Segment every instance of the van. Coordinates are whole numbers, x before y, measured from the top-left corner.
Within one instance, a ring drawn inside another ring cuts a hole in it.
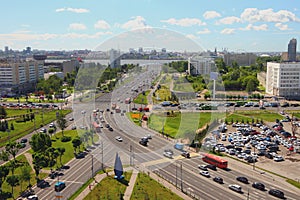
[[[66,186],[64,182],[57,182],[55,185],[54,190],[57,192],[59,192],[65,188]]]

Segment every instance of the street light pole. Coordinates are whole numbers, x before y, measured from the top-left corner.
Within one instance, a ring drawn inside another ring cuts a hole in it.
[[[91,166],[92,178],[93,178],[94,171],[93,166],[93,156],[91,152]]]
[[[181,170],[180,168],[181,172],[181,190],[183,193],[183,186],[182,173],[182,161],[181,164]]]

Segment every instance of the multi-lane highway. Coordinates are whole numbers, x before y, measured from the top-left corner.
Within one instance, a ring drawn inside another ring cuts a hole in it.
[[[73,113],[77,126],[83,125],[89,127],[94,120],[92,114],[94,109],[99,108],[103,113],[98,112],[97,118],[102,116],[104,120],[103,127],[98,134],[100,138],[97,144],[84,159],[75,159],[68,163],[70,169],[63,171],[64,175],[59,178],[66,183],[67,187],[59,194],[54,193],[54,183],[58,180],[47,179],[52,187],[43,189],[37,189],[37,195],[42,199],[54,199],[55,195],[62,195],[65,200],[72,194],[85,182],[92,176],[92,173],[101,168],[102,164],[107,167],[113,167],[114,160],[116,152],[118,152],[124,165],[133,165],[139,168],[150,170],[165,178],[175,184],[184,191],[199,199],[273,199],[266,191],[260,191],[251,187],[251,184],[246,185],[236,181],[236,176],[247,176],[250,182],[257,181],[263,182],[266,186],[267,190],[271,188],[278,188],[285,192],[286,199],[298,199],[299,194],[293,190],[286,188],[279,182],[274,182],[267,177],[263,177],[259,174],[252,173],[252,177],[248,177],[250,172],[236,168],[227,171],[219,169],[216,171],[210,171],[211,177],[210,179],[200,175],[197,166],[204,163],[198,156],[188,159],[180,156],[180,151],[174,149],[175,141],[164,138],[151,130],[140,127],[131,122],[126,115],[122,115],[124,109],[127,112],[131,110],[131,105],[124,102],[126,98],[136,96],[135,90],[143,91],[150,87],[149,83],[155,78],[153,74],[158,74],[149,69],[142,73],[130,75],[122,81],[112,93],[104,94],[95,100],[80,102],[75,102],[73,106],[74,112]],[[228,184],[238,184],[242,186],[244,194],[240,194],[228,189]],[[153,139],[150,139],[147,147],[140,145],[138,140],[147,135],[151,135]],[[174,159],[170,159],[163,156],[164,149],[172,149],[174,153]],[[122,111],[121,113],[115,113],[111,108],[111,103],[117,103]],[[218,184],[211,179],[217,175],[224,179],[224,184]],[[120,135],[124,140],[121,143],[114,138]],[[113,128],[113,132],[104,126],[108,123]]]

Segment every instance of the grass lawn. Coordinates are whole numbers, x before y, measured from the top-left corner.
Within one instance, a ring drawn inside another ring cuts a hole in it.
[[[123,180],[119,181],[115,179],[114,178],[113,176],[109,176],[105,178],[99,183],[97,185],[84,199],[85,200],[93,200],[98,199],[105,200],[120,199],[120,195],[124,196],[123,195],[125,191],[131,176],[132,172],[131,171],[129,172],[124,172],[124,174],[125,178]]]
[[[170,114],[167,118],[167,114],[161,113],[151,114],[148,126],[152,129],[158,131],[158,132],[162,132],[162,126],[164,130],[164,133],[168,134],[170,137],[175,138],[181,138],[185,136],[185,134],[190,133],[194,133],[197,129],[201,128],[208,123],[212,122],[216,118],[220,119],[220,118],[226,117],[219,113],[201,112],[202,113],[198,112],[184,113],[176,112],[172,115],[171,111]]]
[[[15,169],[14,175],[18,176],[21,174],[21,170],[22,166],[23,166],[29,170],[30,170],[31,175],[30,182],[31,185],[35,185],[36,183],[35,174],[34,172],[27,161],[26,157],[23,155],[21,155],[16,158],[17,162],[20,167],[19,167]],[[29,182],[27,181],[22,181],[18,186],[14,187],[13,192],[13,196],[15,200],[20,194],[22,188],[22,191],[26,190],[26,189],[29,184]],[[3,191],[7,192],[11,192],[11,186],[5,181],[2,186]],[[46,177],[46,174],[44,174],[40,173],[39,177],[42,178]],[[10,170],[9,176],[12,175]],[[14,199],[12,198],[11,198],[9,199]],[[7,163],[6,165],[8,165]]]
[[[147,97],[150,92],[150,90],[146,90],[148,91],[145,91],[145,95],[144,96],[141,92],[137,97],[138,98],[136,98],[132,101],[137,104],[142,104],[147,105],[148,104]]]
[[[30,114],[30,109],[9,109],[7,108],[5,109],[7,113],[7,118],[14,117],[14,116],[18,116],[26,114]],[[32,112],[38,112],[41,110],[39,109],[32,109]]]
[[[160,102],[169,100],[170,96],[171,98],[171,93],[169,88],[163,85],[162,85],[160,89],[158,90],[156,90],[155,94],[156,95],[152,97],[154,105],[155,104],[159,104]]]
[[[280,119],[279,120],[283,119],[283,116],[277,113],[278,112],[262,111],[237,111],[239,112],[235,112],[235,114],[241,116],[245,116],[246,118],[250,118],[249,122],[251,122],[252,118],[256,120],[257,119],[269,122],[275,122],[276,119]]]
[[[53,121],[56,120],[56,114],[57,110],[53,110],[49,111],[50,110],[44,110],[44,112],[41,110],[38,111],[40,112],[35,114],[35,124],[34,121],[21,122],[17,123],[16,120],[9,120],[8,123],[10,129],[11,124],[12,122],[14,126],[14,130],[10,130],[10,132],[0,132],[0,147],[5,146],[7,141],[11,140],[13,141],[22,137],[34,131],[36,126],[36,129],[40,128],[43,124],[48,124]],[[71,112],[71,110],[62,110],[63,114],[65,115]]]
[[[71,141],[67,142],[61,142],[62,132],[60,132],[51,137],[52,143],[52,145],[54,148],[63,147],[65,148],[65,152],[63,156],[62,157],[62,164],[66,164],[68,162],[73,158],[74,158],[74,149],[72,144],[72,140],[77,136],[78,136],[78,134],[76,130],[68,130],[63,132],[65,136],[69,136],[72,138]],[[56,164],[60,165],[59,160],[58,158],[58,163]]]
[[[133,192],[130,199],[132,200],[149,199],[161,199],[176,200],[180,200],[183,199],[170,191],[170,190],[154,180],[147,175],[143,173],[139,173],[134,187]]]

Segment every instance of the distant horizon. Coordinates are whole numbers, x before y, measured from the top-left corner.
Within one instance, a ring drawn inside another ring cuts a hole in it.
[[[205,1],[188,0],[184,1],[174,0],[115,0],[99,2],[95,0],[85,1],[44,1],[42,5],[38,0],[23,1],[17,0],[3,1],[1,14],[3,28],[0,32],[0,48],[7,46],[11,49],[22,50],[30,45],[33,49],[42,49],[55,51],[81,49],[88,49],[95,50],[97,46],[115,38],[138,29],[158,29],[171,31],[191,40],[203,49],[213,50],[216,48],[220,50],[227,48],[230,53],[240,50],[247,52],[285,52],[290,39],[295,38],[299,41],[300,25],[300,11],[298,2],[290,0],[282,1],[278,0],[270,1],[255,0],[249,1],[241,1],[231,0],[221,1],[217,0]],[[171,38],[163,35],[160,40],[165,43]],[[132,48],[141,40],[131,40]],[[117,48],[119,44],[115,43],[112,47]],[[169,41],[168,46],[176,44]],[[150,42],[144,46],[153,46]]]

